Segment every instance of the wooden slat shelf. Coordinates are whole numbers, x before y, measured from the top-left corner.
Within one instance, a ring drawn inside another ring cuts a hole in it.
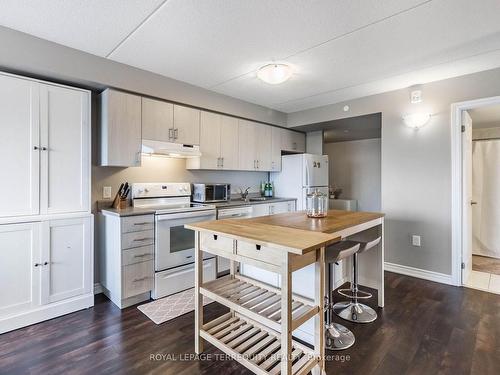
[[[200,288],[201,294],[226,306],[233,310],[259,322],[274,330],[279,332],[281,328],[281,295],[279,290],[271,287],[268,287],[264,284],[239,275],[232,276],[228,276],[203,284]],[[292,320],[292,331],[314,316],[319,311],[318,307],[307,303],[303,298],[299,301],[293,297],[291,306]]]
[[[200,336],[215,346],[221,349],[243,365],[255,373],[263,375],[267,374],[276,375],[281,373],[281,345],[279,333],[260,324],[245,316],[237,314],[228,313],[204,325],[200,331]],[[292,340],[291,363],[291,375],[301,375],[309,373],[319,360],[310,349]]]

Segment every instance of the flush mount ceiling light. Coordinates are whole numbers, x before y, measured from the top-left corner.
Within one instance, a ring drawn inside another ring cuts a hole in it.
[[[257,73],[257,77],[263,81],[270,84],[278,84],[282,83],[286,81],[290,78],[292,74],[292,70],[290,66],[286,64],[280,63],[274,63],[263,66],[259,69]]]
[[[427,113],[415,113],[411,114],[408,114],[403,116],[403,118],[405,125],[409,127],[417,130],[426,125],[429,120],[431,116],[431,114]]]

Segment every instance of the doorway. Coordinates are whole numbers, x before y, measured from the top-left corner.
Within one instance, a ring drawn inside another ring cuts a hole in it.
[[[453,232],[452,241],[458,242],[456,229],[457,208],[460,208],[460,241],[459,246],[453,246],[452,250],[458,247],[460,251],[454,251],[454,276],[458,278],[458,285],[500,294],[500,225],[500,98],[496,97],[454,104],[452,108],[452,135],[456,136],[457,124],[460,135],[460,142],[452,142],[452,146],[459,146],[460,166],[459,175],[453,174],[452,182],[454,195],[453,208]],[[456,165],[458,147],[453,147],[452,160]],[[460,189],[456,189],[457,177],[460,177]],[[456,272],[457,267],[460,271]]]

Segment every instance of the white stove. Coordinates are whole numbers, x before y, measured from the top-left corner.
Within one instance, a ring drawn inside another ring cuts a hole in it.
[[[148,208],[155,210],[155,286],[153,292],[153,298],[159,298],[188,289],[194,286],[194,243],[195,239],[194,232],[184,228],[185,224],[211,220],[216,220],[216,207],[211,205],[191,202],[191,183],[134,183],[132,187],[132,203],[134,207]],[[208,279],[215,278],[215,260],[212,254],[204,253],[204,266]]]

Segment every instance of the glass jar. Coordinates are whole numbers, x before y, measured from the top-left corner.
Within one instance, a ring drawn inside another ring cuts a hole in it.
[[[328,206],[328,198],[327,194],[323,193],[316,188],[312,193],[307,194],[306,201],[306,208],[307,216],[313,218],[321,218],[327,216]]]

